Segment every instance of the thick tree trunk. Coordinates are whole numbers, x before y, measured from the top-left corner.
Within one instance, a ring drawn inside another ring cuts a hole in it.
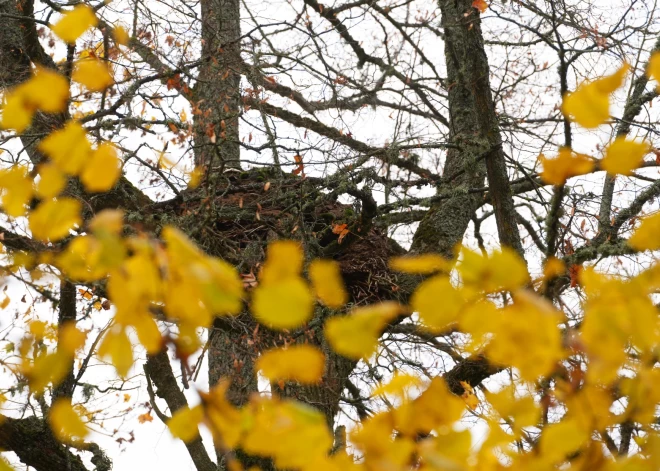
[[[202,64],[193,93],[194,114],[195,164],[207,166],[208,172],[217,172],[231,167],[236,168],[240,166],[239,120],[240,104],[240,0],[201,0],[202,38]]]
[[[443,192],[450,191],[454,193],[451,198],[444,199],[433,205],[420,223],[413,240],[412,250],[419,253],[436,252],[451,258],[456,244],[461,241],[471,219],[480,202],[478,194],[469,194],[468,189],[482,187],[487,174],[501,243],[512,247],[522,254],[522,249],[519,236],[498,125],[490,88],[488,60],[484,48],[479,15],[470,0],[439,0],[442,17],[441,23],[445,33],[445,57],[446,61],[450,120],[450,141],[460,147],[448,149],[441,186],[437,189]]]

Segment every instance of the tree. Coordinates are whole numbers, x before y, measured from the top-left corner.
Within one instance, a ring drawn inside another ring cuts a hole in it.
[[[152,420],[152,412],[185,442],[195,469],[340,469],[363,466],[376,469],[537,469],[564,465],[576,469],[658,469],[657,363],[660,335],[654,298],[658,289],[657,249],[659,181],[653,153],[657,117],[652,109],[660,67],[657,21],[650,2],[631,0],[610,8],[610,2],[423,0],[401,2],[339,1],[329,6],[310,0],[275,5],[227,0],[188,2],[58,2],[22,0],[0,2],[0,84],[4,94],[2,196],[6,291],[2,307],[4,398],[0,445],[34,470],[108,470],[112,460],[88,436],[88,426],[100,430],[114,412],[85,408],[87,402],[142,388],[150,402],[140,421]],[[472,448],[470,434],[451,427],[470,418],[490,429],[488,440]],[[210,453],[197,432],[201,423],[213,434],[215,453]],[[95,375],[93,366],[111,364],[117,370],[112,379]],[[202,403],[191,408],[184,390],[198,389]]]

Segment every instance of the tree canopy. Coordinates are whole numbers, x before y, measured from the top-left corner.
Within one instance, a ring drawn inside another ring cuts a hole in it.
[[[232,0],[0,1],[0,224],[2,292],[0,302],[0,451],[0,470],[109,471],[114,453],[98,443],[107,436],[123,446],[140,447],[133,431],[157,420],[185,444],[192,469],[501,471],[558,469],[618,471],[660,470],[660,310],[660,189],[657,98],[660,91],[660,33],[655,3],[645,0],[500,0],[362,0],[262,2]]]

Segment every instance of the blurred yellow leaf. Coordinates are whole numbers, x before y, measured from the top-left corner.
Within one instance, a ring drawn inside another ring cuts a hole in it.
[[[103,143],[93,152],[88,163],[87,162],[80,176],[82,182],[88,192],[103,192],[108,191],[114,187],[121,173],[121,164],[114,146],[108,143]]]
[[[123,328],[118,328],[117,324],[106,334],[99,348],[98,353],[99,357],[110,357],[111,362],[115,367],[119,375],[123,378],[127,376],[130,369],[133,364],[133,356],[131,344]]]
[[[153,317],[147,312],[134,312],[134,313],[130,320],[130,325],[134,327],[141,344],[144,346],[148,354],[154,354],[159,352],[163,346],[161,333]]]
[[[465,305],[466,301],[465,297],[458,289],[454,288],[447,276],[439,275],[426,280],[419,285],[413,294],[410,302],[412,310],[418,312],[424,325],[434,332],[439,332],[448,328],[450,324],[458,320],[459,314]]]
[[[576,90],[572,93],[568,93],[564,98],[562,106],[563,113],[573,121],[586,128],[595,128],[604,123],[610,118],[610,99],[609,95],[621,86],[629,68],[628,64],[624,64],[621,68],[613,74],[590,82],[585,82],[578,86]]]
[[[57,113],[65,110],[69,96],[69,84],[66,78],[57,72],[37,65],[35,73],[28,81],[21,85],[17,89],[23,96],[25,101],[34,108],[47,113]]]
[[[609,144],[605,151],[605,155],[601,162],[602,168],[611,174],[631,175],[633,170],[637,168],[642,164],[644,157],[650,150],[650,145],[646,142],[641,142],[624,139],[626,137],[619,137]]]
[[[372,391],[372,396],[385,395],[392,395],[398,397],[403,398],[410,389],[421,386],[422,382],[420,378],[410,374],[404,374],[397,372],[388,383],[381,384]]]
[[[114,82],[109,66],[106,62],[98,59],[86,58],[81,60],[77,61],[72,75],[72,80],[82,84],[91,92],[100,92],[111,86]]]
[[[398,257],[392,258],[389,263],[390,268],[396,271],[413,274],[418,274],[425,275],[434,273],[438,271],[448,271],[451,266],[451,262],[440,255],[428,253],[419,255]]]
[[[529,277],[524,260],[514,251],[507,247],[503,247],[501,251],[492,252],[487,258],[464,247],[461,251],[461,262],[458,266],[458,270],[464,283],[469,286],[488,293],[504,290],[511,291],[522,287],[529,282]]]
[[[168,420],[167,425],[174,438],[178,438],[187,443],[198,437],[199,433],[198,427],[204,416],[204,411],[201,405],[199,405],[192,408],[184,407],[176,411],[170,420]]]
[[[289,329],[301,326],[309,320],[313,312],[314,299],[305,281],[301,278],[289,277],[279,282],[261,283],[253,292],[251,308],[254,316],[259,322],[273,329]]]
[[[640,225],[628,240],[628,245],[637,250],[656,250],[660,249],[660,212],[647,216],[642,219]]]
[[[73,357],[76,351],[84,346],[86,340],[87,334],[77,329],[75,322],[67,322],[59,327],[59,333],[58,348],[63,350],[64,352]]]
[[[65,377],[69,370],[71,358],[67,353],[58,351],[54,353],[45,353],[38,356],[31,362],[23,362],[21,369],[23,373],[27,378],[31,391],[36,394],[40,393],[51,383],[55,386],[59,384]]]
[[[126,28],[121,25],[117,25],[113,30],[113,36],[115,41],[120,45],[127,46],[130,40],[129,34]]]
[[[348,358],[357,360],[361,358],[368,358],[375,350],[381,333],[387,323],[403,311],[402,306],[394,302],[388,302],[354,309],[347,316],[338,316],[328,319],[325,324],[325,335],[334,351]]]
[[[338,309],[348,301],[348,295],[344,287],[339,263],[331,260],[324,260],[318,259],[311,262],[309,269],[309,275],[314,291],[323,304],[334,309]]]
[[[44,201],[34,210],[29,214],[29,226],[33,236],[37,240],[54,242],[67,236],[73,227],[81,224],[80,213],[81,209],[81,205],[79,201],[68,197],[64,197],[54,200]]]
[[[544,278],[549,279],[554,278],[565,273],[566,271],[566,267],[565,263],[561,260],[555,257],[551,257],[546,260],[543,268],[543,272]]]
[[[282,281],[288,278],[298,277],[301,272],[303,264],[303,254],[302,247],[299,242],[291,240],[281,240],[270,243],[268,247],[266,259],[259,278],[261,284],[274,283]]]
[[[256,362],[255,368],[261,371],[263,375],[272,382],[277,381],[296,381],[303,384],[315,384],[321,381],[325,365],[325,356],[321,351],[314,347],[304,344],[294,345],[284,348],[272,349],[263,353]]]
[[[69,84],[65,77],[56,72],[37,65],[35,73],[29,80],[9,91],[5,95],[5,103],[2,108],[3,114],[0,128],[7,129],[14,129],[18,132],[21,132],[30,125],[35,111],[39,110],[44,112],[51,113],[64,111],[69,97]]]
[[[486,397],[488,401],[501,418],[505,419],[512,429],[514,436],[518,437],[524,427],[530,427],[536,425],[541,418],[541,409],[531,396],[528,395],[516,396],[515,386],[510,385],[495,393],[487,393]]]
[[[651,55],[649,60],[646,72],[648,77],[657,81],[658,83],[656,89],[660,88],[660,52],[656,52]]]
[[[95,233],[105,232],[111,234],[120,234],[123,228],[124,211],[120,209],[105,209],[96,214],[89,224],[89,228]]]
[[[26,101],[22,93],[17,90],[6,92],[4,98],[4,103],[2,107],[2,119],[0,122],[0,129],[13,129],[20,133],[30,126],[35,110]]]
[[[47,163],[49,164],[41,164],[38,168],[40,178],[36,188],[36,194],[43,199],[51,199],[59,195],[66,185],[66,178],[59,168],[53,164]]]
[[[559,329],[559,324],[561,317],[550,302],[534,294],[523,291],[515,292],[514,304],[506,306],[499,310],[499,314],[493,321],[493,338],[487,348],[487,354],[489,359],[496,364],[516,367],[524,380],[535,381],[538,377],[549,374],[564,356],[562,344],[562,335]]]
[[[38,340],[43,339],[46,333],[47,324],[43,321],[38,320],[30,322],[29,326],[29,330],[32,335]]]
[[[48,415],[48,419],[53,433],[58,440],[65,443],[69,443],[73,442],[77,439],[83,439],[88,435],[89,430],[71,405],[71,399],[59,398],[52,405]]]
[[[543,430],[540,439],[539,450],[543,460],[553,464],[558,463],[566,459],[568,455],[576,451],[583,446],[589,438],[589,430],[583,429],[576,420],[565,419],[560,422],[547,425]]]
[[[29,202],[32,197],[34,192],[32,179],[28,177],[28,172],[26,167],[19,165],[15,165],[7,169],[0,170],[0,187],[3,193],[2,199],[3,211],[8,215],[12,217],[18,217],[25,214],[25,207]]]
[[[39,143],[39,149],[43,152],[64,172],[71,175],[78,175],[83,166],[87,161],[92,150],[85,131],[83,127],[78,123],[73,121],[69,121],[64,128],[53,132]]]
[[[201,182],[202,178],[204,175],[204,168],[201,166],[197,166],[189,173],[189,177],[188,188],[192,189],[197,188]]]
[[[73,44],[87,29],[96,25],[98,21],[94,13],[93,9],[85,5],[77,5],[73,10],[66,12],[58,22],[50,27],[58,37],[69,44]]]
[[[549,159],[542,155],[539,158],[543,166],[543,170],[541,174],[541,179],[546,183],[553,185],[561,185],[565,183],[568,178],[589,173],[594,169],[595,163],[593,159],[586,155],[573,152],[570,148],[561,147],[559,150],[557,158]]]

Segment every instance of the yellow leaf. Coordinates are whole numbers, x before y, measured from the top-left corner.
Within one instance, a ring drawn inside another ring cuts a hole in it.
[[[58,352],[40,355],[36,357],[32,363],[24,363],[21,368],[23,373],[28,379],[28,383],[32,392],[37,394],[42,392],[51,382],[55,386],[59,384],[65,377],[69,370],[71,357],[64,352]]]
[[[472,435],[469,430],[456,431],[452,430],[440,432],[436,440],[425,440],[420,443],[420,457],[422,457],[425,463],[430,464],[429,469],[438,470],[448,470],[453,469],[458,470],[465,469],[465,463],[469,462],[472,448]]]
[[[159,352],[162,347],[162,337],[156,322],[148,312],[141,312],[143,313],[134,312],[129,324],[135,328],[139,341],[145,348],[148,354],[154,354]]]
[[[389,264],[391,269],[396,271],[413,274],[418,274],[425,275],[434,273],[438,271],[448,271],[451,266],[450,261],[439,255],[430,253],[426,254],[411,256],[396,257],[391,259]]]
[[[320,411],[308,405],[293,401],[263,400],[253,400],[251,405],[254,409],[252,423],[243,439],[241,446],[247,453],[261,456],[272,457],[277,469],[297,469],[304,468],[317,457],[327,456],[332,444],[332,437],[328,429],[325,417]]]
[[[403,398],[410,389],[418,387],[422,384],[420,378],[413,375],[396,372],[390,381],[386,384],[381,384],[372,392],[372,396],[385,395],[392,395],[398,397]]]
[[[511,291],[522,287],[529,282],[529,276],[524,261],[511,248],[503,247],[501,251],[492,253],[488,258],[465,248],[461,250],[462,259],[458,269],[464,283],[469,286],[490,293],[504,290]]]
[[[124,378],[127,376],[130,369],[133,364],[133,356],[131,344],[123,328],[117,329],[118,325],[107,333],[97,352],[100,357],[110,357],[111,361],[115,367],[119,375]]]
[[[46,332],[47,324],[43,321],[32,321],[29,326],[29,330],[32,335],[38,340],[40,340],[44,338]]]
[[[75,44],[75,41],[89,28],[95,26],[98,22],[93,10],[89,7],[85,5],[78,5],[72,10],[64,14],[57,23],[50,27],[56,35],[69,44]]]
[[[566,272],[566,267],[565,263],[561,260],[555,257],[551,257],[546,260],[543,269],[543,274],[545,279],[551,279],[563,274]]]
[[[103,192],[108,191],[114,187],[121,172],[121,165],[115,149],[111,144],[103,143],[93,152],[89,161],[85,166],[80,176],[82,182],[88,192]]]
[[[641,221],[641,225],[639,226],[628,240],[628,245],[629,245],[636,250],[660,250],[660,212],[644,217]]]
[[[516,437],[521,433],[523,428],[533,426],[537,424],[541,418],[541,412],[540,408],[535,402],[533,397],[526,395],[518,397],[516,395],[515,386],[510,385],[495,393],[486,393],[487,400],[499,415],[506,420]]]
[[[545,427],[541,435],[539,448],[541,456],[549,463],[558,463],[564,461],[569,455],[582,447],[589,438],[589,430],[582,429],[576,420],[565,419],[558,423],[551,424]]]
[[[206,256],[179,230],[172,227],[164,227],[161,236],[168,246],[166,250],[168,261],[167,283],[172,289],[165,289],[165,294],[168,298],[165,306],[167,315],[174,319],[183,319],[196,325],[207,327],[211,320],[212,315],[227,315],[238,314],[242,308],[243,285],[235,268],[222,260]],[[202,303],[190,303],[187,299],[199,299]]]
[[[387,302],[355,309],[348,315],[332,317],[325,322],[325,335],[334,351],[348,358],[357,360],[361,358],[368,358],[375,350],[382,331],[389,321],[393,319],[402,311],[402,307],[394,302]]]
[[[204,168],[201,166],[196,166],[189,174],[188,188],[193,189],[197,188],[201,182],[201,180],[204,174]]]
[[[118,25],[113,30],[113,36],[115,41],[120,45],[127,46],[130,40],[130,37],[128,32],[124,26]]]
[[[550,373],[564,356],[562,344],[562,335],[559,329],[559,324],[561,317],[550,302],[534,294],[523,291],[515,292],[515,303],[499,310],[498,316],[494,319],[493,332],[493,337],[487,348],[487,356],[493,363],[515,367],[519,370],[521,378],[528,381],[534,381],[540,376],[544,376]]]
[[[659,83],[658,87],[660,87],[660,52],[656,52],[651,55],[649,60],[646,72],[648,77],[655,80]]]
[[[72,75],[72,80],[82,84],[91,92],[100,92],[111,86],[114,82],[110,69],[107,63],[99,59],[85,58],[77,62]]]
[[[323,353],[319,350],[311,346],[305,344],[289,346],[287,349],[272,349],[265,352],[257,360],[255,368],[263,373],[264,376],[272,382],[279,381],[296,381],[303,384],[315,384],[321,381],[325,365],[325,358]]]
[[[76,328],[75,322],[67,322],[60,326],[58,342],[58,349],[60,349],[72,357],[77,350],[83,347],[85,343],[87,335],[85,332],[82,332]]]
[[[340,266],[337,262],[329,260],[324,260],[316,259],[310,264],[309,271],[309,276],[314,290],[319,299],[327,306],[334,309],[338,309],[348,301],[348,294],[346,293],[341,275]]]
[[[69,95],[69,84],[66,78],[62,75],[56,72],[46,68],[37,66],[36,71],[33,77],[18,88],[25,98],[25,101],[35,108],[47,113],[53,113],[65,111]]]
[[[59,195],[66,185],[66,177],[55,164],[43,164],[38,167],[40,179],[36,187],[36,192],[39,197],[43,199],[50,199]]]
[[[71,399],[60,398],[55,400],[49,412],[48,419],[53,433],[58,440],[65,443],[70,443],[78,439],[83,439],[88,435],[89,430],[71,405]]]
[[[227,447],[231,449],[237,447],[243,432],[243,418],[249,416],[247,409],[240,410],[233,406],[226,398],[226,392],[229,386],[229,381],[223,378],[207,393],[200,391],[199,393],[205,408],[206,418],[206,423],[215,439],[219,439]]]
[[[260,277],[261,284],[265,284],[273,282],[280,282],[287,278],[297,277],[301,272],[303,264],[303,254],[302,247],[299,242],[291,240],[281,240],[270,243],[268,247],[267,255]]]
[[[66,107],[69,96],[69,85],[65,77],[51,70],[37,66],[35,74],[27,81],[6,94],[2,120],[0,127],[7,129],[15,129],[20,133],[31,124],[33,115],[36,110],[52,113],[63,111]]]
[[[20,91],[16,90],[5,94],[4,101],[2,108],[2,119],[0,122],[0,128],[5,129],[14,129],[20,133],[30,126],[35,111],[25,99],[24,95]]]
[[[89,224],[89,228],[95,233],[100,233],[105,232],[109,234],[120,234],[123,228],[124,211],[120,209],[105,209],[96,214]]]
[[[81,209],[81,205],[79,201],[68,197],[63,197],[56,200],[50,200],[42,202],[29,216],[29,226],[33,236],[37,240],[54,242],[67,236],[73,227],[81,224],[80,213]]]
[[[25,207],[29,202],[33,194],[33,184],[32,179],[28,177],[28,172],[25,166],[15,165],[7,169],[0,170],[0,188],[3,192],[2,201],[4,213],[12,217],[18,217],[25,214]]]
[[[47,136],[39,145],[39,149],[43,152],[64,172],[71,175],[78,175],[83,166],[87,161],[92,150],[85,131],[81,125],[77,122],[69,121],[64,128],[56,131]]]
[[[633,170],[639,167],[642,163],[645,155],[650,151],[649,143],[626,140],[625,137],[619,137],[609,144],[605,151],[605,156],[601,162],[602,168],[611,174],[631,175]]]
[[[198,426],[204,417],[204,411],[201,405],[199,405],[192,408],[184,407],[176,411],[170,420],[168,420],[167,425],[174,438],[178,438],[187,443],[198,437],[199,433]]]
[[[570,148],[561,147],[557,157],[553,159],[549,159],[542,155],[539,158],[543,166],[543,170],[541,174],[541,179],[546,183],[554,185],[561,185],[565,183],[568,178],[589,173],[594,169],[595,163],[592,158],[586,155],[573,152]]]
[[[572,93],[568,93],[564,98],[562,106],[563,113],[573,121],[586,128],[595,128],[604,123],[610,118],[610,99],[609,95],[622,85],[629,66],[625,63],[618,71],[611,75],[596,80],[591,82],[584,82]]]
[[[6,462],[4,458],[0,457],[0,471],[14,471],[14,468],[13,468]]]
[[[310,292],[306,283],[300,278],[290,277],[276,283],[261,284],[254,290],[252,301],[252,313],[259,322],[273,329],[289,329],[301,326],[309,320],[313,312],[314,299]]]
[[[419,285],[411,297],[411,304],[412,310],[418,312],[425,326],[434,332],[440,332],[448,327],[452,323],[458,320],[459,314],[465,305],[466,300],[462,293],[453,287],[448,277],[440,275],[426,280]]]
[[[397,428],[410,436],[418,434],[427,434],[432,430],[436,430],[443,427],[449,427],[461,418],[465,409],[465,402],[450,392],[443,378],[439,377],[434,377],[428,387],[420,396],[410,403],[410,407],[395,410],[395,418]]]

